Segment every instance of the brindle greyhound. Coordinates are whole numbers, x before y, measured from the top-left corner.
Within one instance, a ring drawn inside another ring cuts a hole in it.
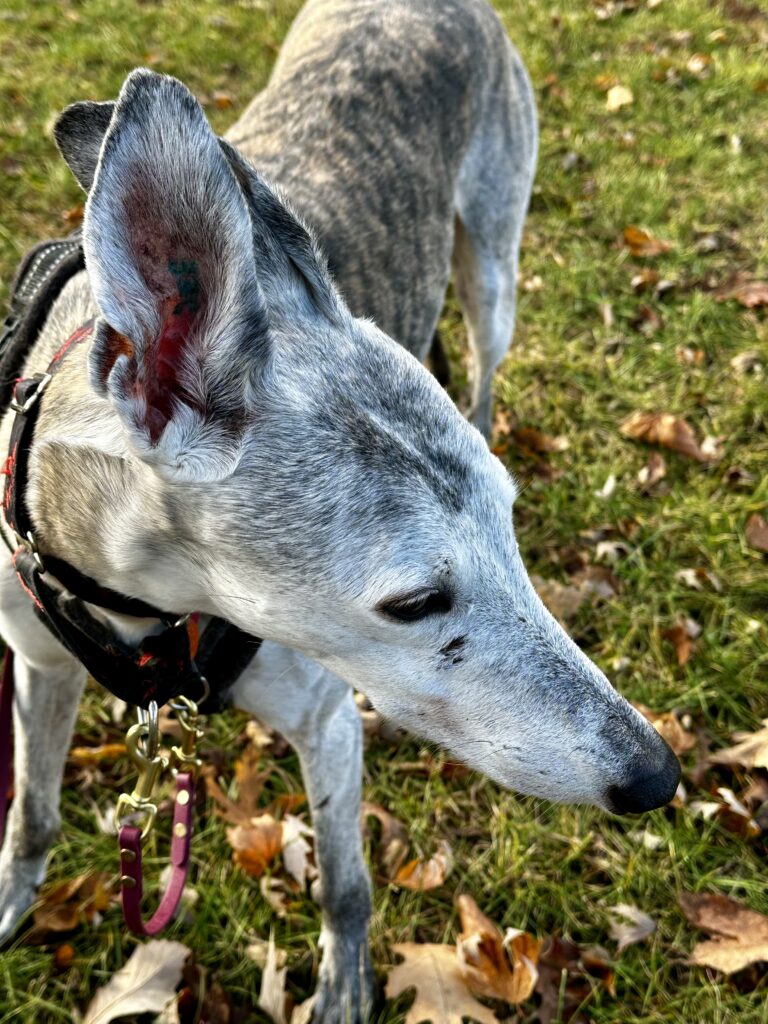
[[[42,402],[30,463],[28,503],[41,551],[57,555],[108,587],[159,606],[220,616],[267,642],[230,697],[287,736],[299,752],[316,833],[324,948],[315,1005],[315,1021],[361,1020],[370,996],[366,934],[371,899],[358,830],[362,736],[351,687],[360,688],[384,714],[446,748],[505,787],[544,797],[633,811],[661,806],[674,795],[679,769],[671,750],[547,613],[526,576],[511,523],[515,484],[484,442],[490,426],[490,381],[512,333],[518,248],[537,153],[534,102],[525,69],[492,10],[483,0],[311,0],[294,23],[269,83],[223,140],[217,140],[192,94],[176,80],[139,69],[128,77],[116,103],[77,103],[60,116],[55,138],[88,197],[83,228],[87,267],[66,286],[48,318],[25,372],[42,370],[64,338],[90,317],[98,317],[91,345],[68,356]],[[85,673],[40,624],[8,563],[0,579],[0,630],[16,651],[16,794],[0,865],[0,935],[8,936],[31,903],[59,823],[59,787]],[[473,427],[422,366],[440,310],[452,265],[474,357]],[[127,639],[147,633],[153,622],[112,618]]]

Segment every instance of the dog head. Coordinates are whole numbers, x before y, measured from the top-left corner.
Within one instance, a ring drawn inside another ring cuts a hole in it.
[[[498,782],[525,793],[623,810],[651,809],[670,800],[680,771],[670,748],[569,638],[540,602],[522,564],[512,525],[513,481],[419,362],[370,323],[354,319],[335,290],[309,234],[275,193],[233,149],[214,136],[192,94],[174,80],[139,70],[128,78],[116,104],[79,104],[63,113],[56,141],[88,192],[83,238],[91,286],[101,313],[89,357],[91,382],[119,419],[135,460],[147,467],[173,524],[160,565],[156,544],[144,545],[139,523],[120,557],[131,562],[136,594],[176,608],[180,592],[192,606],[223,616],[243,629],[299,648],[369,695],[381,711],[448,749]]]

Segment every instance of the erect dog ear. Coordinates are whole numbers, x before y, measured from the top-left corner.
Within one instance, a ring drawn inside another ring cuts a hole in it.
[[[101,313],[89,357],[92,384],[113,401],[139,454],[167,477],[178,480],[218,480],[232,472],[240,458],[247,393],[268,342],[266,312],[255,269],[251,218],[242,192],[196,99],[178,80],[137,69],[125,81],[104,139],[84,217],[84,246],[91,285]]]
[[[94,177],[101,147],[115,107],[113,102],[97,102],[85,101],[76,103],[66,108],[59,116],[54,126],[54,135],[55,141],[63,157],[81,186],[86,192],[90,190]]]

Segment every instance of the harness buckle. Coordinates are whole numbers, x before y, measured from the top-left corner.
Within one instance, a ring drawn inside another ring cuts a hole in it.
[[[52,374],[49,372],[40,374],[36,377],[34,382],[36,385],[31,392],[22,403],[18,402],[16,398],[12,397],[10,401],[10,408],[18,414],[23,414],[27,413],[41,396],[46,389],[52,378]]]
[[[40,572],[45,572],[45,567],[36,540],[32,531],[28,531],[25,537],[14,530],[14,535],[17,545],[24,548],[33,558]]]

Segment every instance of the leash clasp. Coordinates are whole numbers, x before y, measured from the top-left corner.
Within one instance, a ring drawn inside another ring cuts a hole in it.
[[[174,710],[182,732],[181,744],[172,747],[171,756],[174,772],[184,772],[194,775],[202,763],[197,754],[198,743],[204,736],[202,725],[205,718],[199,714],[198,705],[188,697],[181,695],[175,700],[170,702],[170,707]]]
[[[118,828],[124,823],[122,819],[129,815],[138,814],[146,817],[140,837],[145,840],[153,829],[158,808],[152,799],[160,774],[168,765],[168,759],[158,753],[159,737],[157,722],[158,709],[156,703],[152,702],[146,720],[140,721],[130,728],[126,737],[127,752],[140,774],[134,789],[130,794],[121,794],[118,800],[115,816]],[[140,746],[143,740],[144,749]]]

